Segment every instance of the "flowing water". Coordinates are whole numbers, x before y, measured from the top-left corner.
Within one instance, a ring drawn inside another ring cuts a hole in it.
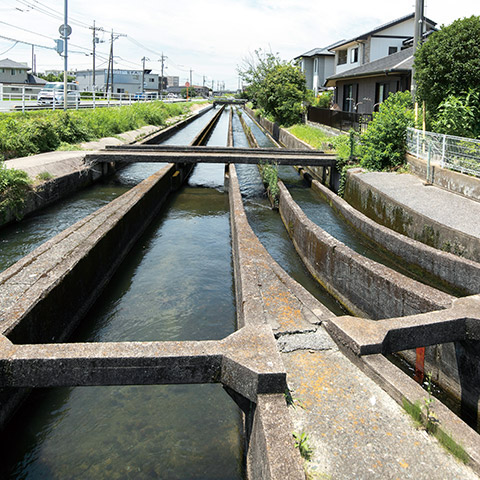
[[[241,413],[221,385],[199,385],[55,388],[34,392],[7,433],[9,440],[3,465],[3,478],[101,479],[243,479]],[[235,330],[235,313],[230,238],[228,197],[223,193],[223,165],[198,165],[186,186],[171,198],[159,217],[137,243],[83,323],[73,341],[194,340],[223,338]],[[210,139],[215,145],[226,144],[225,113]]]

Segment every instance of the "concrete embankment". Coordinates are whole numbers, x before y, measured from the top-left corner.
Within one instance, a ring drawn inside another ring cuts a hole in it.
[[[453,254],[433,248],[379,224],[354,208],[347,202],[317,181],[313,179],[311,188],[327,201],[333,209],[337,212],[350,224],[384,249],[406,262],[410,266],[416,266],[433,275],[448,286],[452,286],[469,294],[480,293],[480,264]]]
[[[480,228],[478,223],[471,220],[480,217],[480,203],[436,187],[427,185],[420,179],[412,175],[381,172],[350,172],[347,180],[344,198],[351,205],[375,221],[402,234],[438,249],[448,251],[480,263]]]
[[[109,145],[118,145],[138,143],[156,143],[171,136],[183,127],[208,111],[213,106],[207,106],[188,118],[166,128],[151,126],[147,126],[131,131],[120,134],[116,137],[109,137],[98,140],[81,144],[79,151],[60,151],[52,152],[9,160],[5,162],[7,167],[25,171],[31,179],[37,183],[27,195],[24,204],[17,213],[12,211],[0,213],[0,226],[15,221],[16,216],[23,217],[51,204],[113,173],[117,167],[113,164],[89,164],[85,161],[85,157],[89,150],[96,150],[104,148]],[[39,180],[38,175],[48,174],[49,180]]]

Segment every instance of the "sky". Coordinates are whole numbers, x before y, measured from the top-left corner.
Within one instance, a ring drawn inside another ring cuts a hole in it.
[[[97,33],[102,43],[97,44],[97,68],[107,68],[111,30],[121,35],[114,42],[114,66],[119,69],[138,70],[142,68],[142,58],[146,57],[145,66],[155,73],[160,73],[162,52],[166,57],[164,74],[179,76],[181,85],[190,80],[190,71],[195,85],[224,83],[226,90],[239,88],[238,66],[258,48],[277,54],[284,60],[289,60],[313,48],[328,46],[337,41],[353,37],[395,19],[414,12],[415,0],[342,0],[335,2],[284,0],[148,0],[68,0],[68,22],[72,29],[69,43],[68,70],[92,69],[92,24],[104,29]],[[59,38],[58,28],[63,23],[65,0],[0,0],[0,59],[6,58],[32,66],[32,47],[16,41],[35,43],[36,71],[63,70],[64,60],[53,50],[55,38]],[[480,0],[425,0],[425,15],[439,25],[449,25],[456,19],[480,14]]]

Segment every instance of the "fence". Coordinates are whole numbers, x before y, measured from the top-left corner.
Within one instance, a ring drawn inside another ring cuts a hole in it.
[[[373,118],[372,114],[363,114],[319,108],[309,106],[307,114],[307,119],[312,122],[323,124],[343,131],[348,131],[351,129],[362,132],[365,130],[368,124]]]
[[[407,149],[408,153],[425,160],[439,163],[443,168],[447,168],[480,177],[480,140],[465,138],[430,132],[426,132],[412,128],[408,128],[407,135]]]
[[[150,92],[131,94],[116,94],[100,92],[78,92],[80,95],[68,99],[67,109],[73,109],[115,107],[129,105],[140,101],[144,102],[162,99],[162,98],[157,92]],[[0,101],[5,102],[2,111],[19,110],[23,112],[31,110],[57,109],[63,109],[63,101],[52,102],[48,105],[37,105],[37,97],[42,87],[35,87],[20,85],[8,85],[0,84]],[[184,101],[183,99],[167,99],[163,98],[163,101],[167,102]],[[9,102],[19,101],[18,103],[9,105]]]

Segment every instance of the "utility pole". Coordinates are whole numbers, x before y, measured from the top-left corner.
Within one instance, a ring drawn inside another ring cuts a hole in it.
[[[62,37],[64,41],[64,98],[64,110],[67,110],[67,83],[68,61],[68,38],[71,33],[71,29],[68,23],[68,0],[64,0],[64,24],[60,28],[60,32]]]
[[[92,74],[92,91],[95,91],[96,87],[96,44],[101,42],[100,41],[99,39],[96,35],[96,31],[100,31],[104,32],[105,30],[104,29],[100,27],[96,27],[95,23],[95,19],[92,26],[94,27],[89,27],[92,31],[93,36],[92,41],[92,53],[93,57]]]
[[[193,71],[191,68],[190,71],[190,85],[193,89],[192,77],[192,73]]]
[[[145,91],[145,61],[151,59],[145,57],[145,56],[141,59],[143,63],[142,75],[142,79],[141,92],[144,93]]]
[[[160,93],[160,97],[161,101],[163,99],[164,75],[164,61],[169,57],[164,56],[163,52],[162,51],[161,62],[161,74]]]
[[[122,36],[124,37],[126,36],[125,34],[115,33],[115,35],[112,28],[111,37],[111,45],[109,59],[107,78],[106,92],[108,92],[109,88],[110,88],[112,94],[114,93],[114,89],[113,68],[113,44],[115,40]]]
[[[423,39],[424,17],[424,0],[416,0],[415,6],[414,27],[414,56]],[[413,67],[412,72],[412,85],[411,87],[413,99],[415,100],[417,87],[415,79],[415,71]]]

